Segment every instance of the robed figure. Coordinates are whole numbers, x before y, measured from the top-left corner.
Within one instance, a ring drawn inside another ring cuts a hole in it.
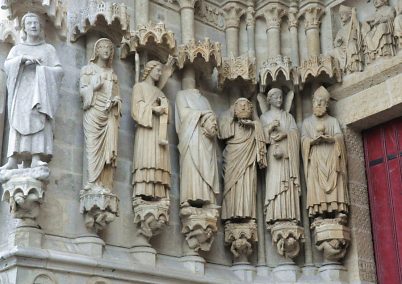
[[[264,130],[265,138],[267,145],[267,160],[266,177],[265,212],[267,224],[272,224],[278,221],[295,221],[297,224],[300,220],[300,186],[299,169],[300,161],[299,157],[300,141],[299,133],[294,119],[289,112],[290,106],[283,110],[283,94],[281,89],[273,88],[268,93],[267,100],[271,108],[262,114],[260,118]]]
[[[266,149],[264,136],[260,122],[252,119],[253,113],[253,107],[250,101],[245,98],[240,98],[235,102],[233,110],[229,111],[229,114],[221,117],[219,125],[219,138],[225,140],[226,146],[223,153],[224,167],[224,187],[222,209],[222,219],[256,219],[257,174],[257,163],[261,169],[266,167]]]
[[[212,110],[208,101],[197,89],[182,90],[177,94],[176,101],[176,130],[179,138],[180,166],[181,171],[180,180],[180,199],[182,206],[198,206],[203,205],[216,204],[216,196],[219,192],[219,181],[215,139],[217,134],[217,124],[216,117]]]
[[[383,56],[395,56],[394,26],[395,10],[393,7],[386,5],[388,2],[388,0],[374,0],[374,5],[376,9],[375,14],[373,18],[365,22],[362,26],[362,33],[364,40],[364,51],[366,59],[366,63],[369,63],[373,61],[377,58]]]
[[[337,119],[327,114],[327,109],[330,96],[328,92],[323,86],[315,91],[313,98],[313,115],[305,119],[302,126],[302,153],[307,186],[307,207],[310,218],[318,215],[326,217],[335,217],[330,215],[344,213],[348,213],[348,193],[347,184],[346,151],[344,142],[344,138]]]
[[[112,190],[113,180],[116,167],[118,140],[118,131],[121,112],[121,99],[119,93],[119,86],[117,77],[112,68],[112,64],[114,51],[113,43],[108,38],[101,38],[95,44],[94,51],[89,64],[81,68],[80,91],[83,103],[84,117],[83,123],[88,164],[88,183],[85,187],[86,190],[92,189],[98,187],[108,190]]]
[[[170,180],[171,176],[169,147],[166,135],[167,131],[168,107],[168,101],[166,97],[160,89],[155,84],[161,78],[162,67],[161,63],[157,61],[149,61],[145,66],[142,82],[135,84],[133,88],[131,114],[136,123],[136,127],[134,147],[133,172],[133,197],[141,196],[150,199],[154,199],[169,198]]]
[[[334,53],[335,57],[339,60],[340,66],[344,73],[348,73],[359,72],[363,70],[363,45],[360,27],[360,24],[357,18],[356,13],[356,9],[342,5],[341,5],[339,9],[339,14],[341,19],[342,25],[341,29],[337,32],[334,44]]]
[[[54,47],[43,40],[43,30],[39,16],[33,13],[28,13],[23,16],[21,23],[23,36],[23,42],[14,46],[10,51],[4,65],[4,69],[7,76],[8,110],[10,129],[7,154],[8,162],[3,168],[17,168],[17,163],[21,160],[25,163],[32,159],[31,167],[44,165],[51,159],[53,152],[53,137],[54,121],[58,105],[59,94],[58,92],[63,74],[62,68]]]

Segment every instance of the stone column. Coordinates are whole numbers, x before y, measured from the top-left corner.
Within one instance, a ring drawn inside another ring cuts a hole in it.
[[[194,23],[194,7],[196,0],[178,0],[180,7],[181,24],[182,42],[183,44],[187,44],[189,41],[194,40],[195,36]],[[196,89],[195,72],[193,66],[185,66],[183,70],[182,83],[182,89]]]
[[[276,4],[269,4],[267,8],[266,8],[264,12],[264,16],[266,20],[267,27],[268,49],[268,58],[272,58],[277,57],[280,53],[281,45],[280,47],[281,36],[280,32],[281,18],[285,15],[285,10],[282,5]]]
[[[144,25],[148,24],[149,20],[149,0],[135,0],[136,16],[136,25]]]
[[[298,66],[300,62],[299,56],[299,52],[298,31],[298,9],[297,2],[293,0],[288,11],[288,26],[290,34],[290,39],[292,48],[291,49],[291,60],[293,64],[293,66]]]
[[[252,4],[247,8],[246,15],[246,26],[248,42],[248,48],[249,56],[252,57],[256,57],[255,38],[255,10]]]
[[[305,18],[305,29],[307,40],[307,45],[308,57],[319,56],[321,51],[320,40],[320,22],[321,18],[324,13],[323,7],[316,5],[311,5],[304,9],[303,13]]]
[[[239,34],[240,18],[242,10],[236,3],[229,3],[223,7],[225,14],[225,18],[226,26],[225,31],[226,35],[227,55],[228,57],[232,56],[237,57],[239,56]]]

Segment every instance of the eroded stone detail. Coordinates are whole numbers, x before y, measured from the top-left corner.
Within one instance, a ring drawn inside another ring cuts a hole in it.
[[[225,26],[225,21],[224,16],[221,10],[217,7],[210,4],[205,1],[197,1],[195,4],[195,17],[198,19],[222,30]]]
[[[180,215],[182,223],[182,232],[185,236],[188,246],[192,250],[197,254],[198,250],[209,251],[213,242],[215,233],[217,232],[217,222],[219,215],[219,211],[214,208],[198,208],[190,206],[183,206],[180,210]]]
[[[242,80],[249,83],[252,85],[256,85],[256,69],[255,58],[250,57],[247,55],[243,55],[238,57],[234,57],[233,55],[227,58],[223,58],[221,67],[219,70],[219,86],[222,87],[227,83],[228,83],[239,78],[244,79]]]
[[[126,58],[130,53],[135,52],[142,48],[146,48],[151,42],[157,46],[162,48],[167,49],[168,53],[172,54],[175,50],[176,46],[176,42],[174,33],[166,28],[164,23],[153,23],[151,22],[146,25],[138,25],[137,30],[123,37],[121,51],[121,58]]]
[[[258,241],[257,230],[257,225],[254,220],[250,220],[243,223],[233,223],[229,221],[225,224],[225,243],[230,246],[230,250],[234,257],[234,263],[249,263],[248,258],[252,253],[252,244]]]
[[[4,190],[2,197],[2,201],[9,203],[11,213],[14,218],[19,219],[18,227],[23,227],[27,226],[32,227],[38,227],[36,219],[39,214],[40,206],[43,201],[47,183],[50,173],[50,172],[47,166],[40,166],[33,168],[28,168],[5,170],[0,170],[0,182]]]
[[[341,70],[339,66],[339,62],[329,55],[321,55],[317,56],[313,56],[303,61],[298,69],[300,76],[302,85],[310,78],[307,77],[317,78],[319,75],[324,74],[340,83],[342,81],[342,75]]]
[[[269,228],[272,235],[272,241],[274,246],[276,246],[277,252],[281,255],[287,258],[293,259],[300,253],[301,243],[304,243],[304,227],[298,226],[296,222],[276,222],[271,226]]]
[[[15,23],[16,22],[11,20],[5,19],[3,19],[0,23],[0,42],[12,43],[14,44],[19,42],[19,33],[18,28]]]
[[[279,29],[281,24],[282,18],[282,17],[286,15],[287,11],[283,5],[279,4],[270,4],[264,11],[264,16],[266,21],[267,29],[275,28]]]
[[[314,29],[319,29],[321,22],[321,18],[325,12],[322,6],[313,4],[308,6],[300,12],[304,14],[305,20],[305,30]]]
[[[87,33],[89,30],[98,28],[107,33],[109,37],[113,39],[114,42],[119,43],[124,35],[129,31],[129,27],[130,17],[127,10],[127,6],[123,3],[112,3],[100,0],[90,0],[87,7],[81,9],[80,13],[71,15],[71,21],[73,25],[71,29],[70,41],[76,41],[81,36]],[[102,17],[106,23],[106,26],[97,26],[100,25],[98,17]],[[115,26],[114,21],[119,24]]]
[[[217,67],[221,66],[222,61],[221,50],[221,44],[218,42],[211,42],[210,38],[206,38],[202,41],[197,42],[193,39],[186,44],[178,46],[178,65],[181,70],[186,63],[194,63],[195,59],[199,56],[203,58],[205,62]]]

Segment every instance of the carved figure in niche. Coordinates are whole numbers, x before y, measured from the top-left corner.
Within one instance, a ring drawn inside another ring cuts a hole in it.
[[[157,61],[149,61],[145,66],[142,82],[135,84],[132,96],[132,117],[137,124],[135,136],[133,166],[133,184],[134,188],[133,195],[134,198],[140,196],[147,200],[169,198],[170,178],[170,157],[167,137],[168,107],[168,100],[161,90],[155,85],[159,80],[162,74],[162,64]]]
[[[281,89],[273,88],[268,93],[267,100],[271,108],[262,114],[260,118],[263,127],[268,149],[267,159],[268,163],[266,170],[266,192],[265,203],[266,224],[272,224],[278,221],[295,221],[297,224],[300,220],[300,206],[299,201],[300,189],[299,166],[300,165],[299,154],[300,145],[299,134],[295,120],[289,112],[293,96],[287,95],[289,101],[286,102],[285,111],[282,107],[283,103],[283,94]]]
[[[112,64],[114,51],[113,43],[107,38],[101,38],[95,43],[93,54],[88,65],[84,66],[81,71],[80,86],[80,93],[82,98],[84,114],[84,118],[83,122],[88,163],[88,182],[84,190],[97,189],[108,192],[112,191],[113,179],[116,166],[119,122],[121,114],[121,99],[119,93],[118,79],[112,68]]]
[[[218,132],[216,116],[213,112],[207,99],[196,89],[191,89],[178,92],[176,100],[176,129],[179,138],[180,166],[181,170],[180,187],[180,200],[182,206],[192,206],[199,207],[204,205],[208,206],[216,203],[216,196],[219,192],[219,180],[217,162],[215,138]]]
[[[17,168],[18,161],[24,161],[24,167],[29,167],[28,163],[31,159],[30,167],[44,166],[51,159],[53,152],[53,138],[54,120],[58,105],[58,91],[63,75],[63,71],[55,49],[52,45],[45,43],[43,37],[43,27],[39,15],[32,13],[28,13],[23,16],[21,23],[23,41],[12,48],[4,64],[5,71],[7,75],[8,109],[10,129],[7,155],[8,161],[1,169],[10,169]]]
[[[346,7],[348,6],[341,5],[339,9],[339,14],[342,24],[341,28],[338,32],[335,39],[334,44],[334,53],[335,57],[339,60],[341,67],[344,73],[348,73],[359,72],[363,70],[363,60],[362,47],[363,45],[360,28],[360,24],[357,18],[356,13],[356,8]]]
[[[394,24],[394,37],[397,43],[399,48],[402,48],[402,1],[400,0],[399,0],[397,6],[397,16],[395,17]]]
[[[370,63],[379,57],[384,56],[391,56],[395,55],[395,45],[393,35],[393,24],[395,16],[395,9],[392,7],[387,5],[389,0],[374,0],[374,5],[376,9],[375,14],[373,18],[363,23],[362,28],[362,33],[364,41],[364,50],[366,63]]]
[[[251,102],[245,98],[239,98],[234,104],[234,108],[229,117],[224,116],[220,119],[219,128],[220,138],[226,140],[226,146],[223,153],[224,165],[224,180],[225,184],[223,196],[222,215],[222,220],[233,219],[256,219],[256,213],[257,167],[257,162],[260,168],[266,167],[266,149],[264,136],[260,122],[257,120],[253,120],[253,107]]]
[[[343,135],[338,122],[335,118],[327,114],[327,109],[330,97],[329,93],[324,87],[320,87],[314,92],[313,99],[313,115],[307,118],[303,121],[302,132],[302,153],[307,186],[307,207],[310,217],[334,217],[334,215],[342,216],[348,212],[348,193],[347,184],[346,151]]]

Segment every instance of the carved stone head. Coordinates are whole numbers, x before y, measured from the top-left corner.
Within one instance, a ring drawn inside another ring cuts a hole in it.
[[[90,62],[96,63],[97,62],[99,58],[103,60],[107,60],[107,67],[112,67],[113,58],[114,54],[114,47],[112,41],[106,38],[102,38],[98,40],[97,40],[94,46],[94,49],[93,54],[90,60]]]
[[[146,80],[149,77],[151,77],[154,82],[159,81],[160,78],[162,74],[162,64],[158,61],[154,60],[150,60],[152,61],[147,62],[144,68],[143,74],[142,81]]]
[[[283,97],[283,93],[281,89],[277,88],[273,88],[268,92],[267,96],[267,100],[270,105],[276,107],[276,108],[280,108],[282,107]]]
[[[36,13],[28,12],[22,17],[21,24],[21,37],[23,41],[27,41],[28,35],[30,36],[37,37],[41,40],[43,39],[43,24],[42,24],[40,16]]]
[[[244,98],[238,98],[234,104],[234,117],[240,119],[250,119],[252,116],[253,110],[253,106],[251,102],[248,99]]]
[[[330,95],[328,91],[322,86],[321,86],[314,92],[313,99],[313,112],[315,116],[320,117],[321,117],[327,113],[327,109],[330,98]]]

